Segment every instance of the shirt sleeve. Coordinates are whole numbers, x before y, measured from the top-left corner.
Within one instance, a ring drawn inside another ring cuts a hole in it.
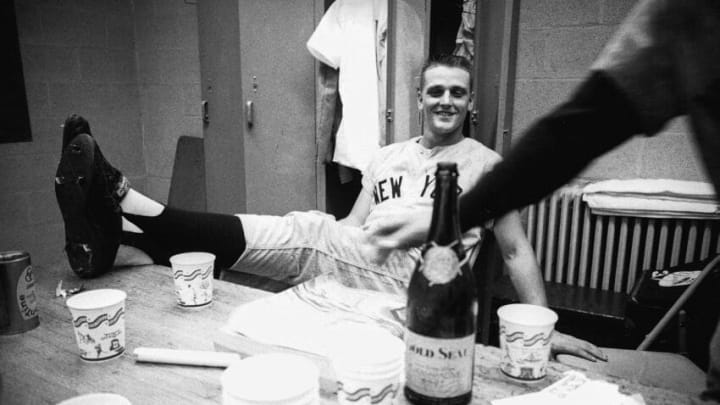
[[[483,162],[483,167],[473,185],[476,186],[483,177],[492,171],[495,166],[502,161],[502,156],[493,150],[487,149],[482,154],[480,158]],[[487,218],[484,222],[480,223],[466,231],[466,234],[471,231],[475,230],[478,240],[482,237],[482,229],[491,230],[494,228],[495,218]]]
[[[370,162],[367,167],[362,173],[362,180],[361,178],[362,190],[360,191],[368,193],[371,196],[373,196],[374,188],[374,180],[377,176],[376,174],[379,163],[383,160],[380,156],[383,150],[381,149],[374,154]],[[373,198],[373,205],[375,204],[375,200]]]
[[[328,65],[335,69],[339,69],[341,61],[341,55],[343,39],[342,31],[341,16],[342,0],[336,0],[330,7],[323,16],[318,25],[306,44],[308,51],[317,59]]]
[[[569,100],[530,126],[511,151],[472,187],[460,196],[460,222],[463,230],[484,224],[488,219],[497,218],[508,212],[539,200],[577,175],[594,159],[620,144],[635,134],[642,133],[637,115],[623,92],[616,87],[615,83],[600,72],[595,72],[582,83]]]
[[[653,135],[660,131],[668,121],[684,112],[683,101],[677,81],[676,58],[674,54],[674,44],[678,42],[677,33],[684,11],[683,1],[665,0],[641,0],[629,14],[593,64],[592,70],[601,71],[614,80],[618,86],[626,95],[637,111],[645,134]]]

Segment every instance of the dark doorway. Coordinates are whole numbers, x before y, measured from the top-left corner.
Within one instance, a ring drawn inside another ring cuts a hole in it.
[[[31,134],[21,56],[13,1],[2,1],[0,5],[0,47],[3,51],[4,59],[0,69],[0,109],[3,113],[3,118],[0,122],[0,143],[21,142],[31,141]]]

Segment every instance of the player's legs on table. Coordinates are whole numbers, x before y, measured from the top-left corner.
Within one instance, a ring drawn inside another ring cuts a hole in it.
[[[316,211],[292,212],[284,216],[275,216],[240,214],[246,238],[246,249],[232,269],[243,272],[265,276],[291,284],[296,284],[310,279],[321,274],[328,274],[346,286],[403,294],[419,253],[415,248],[409,251],[396,250],[381,264],[374,262],[367,249],[367,241],[361,228],[342,224],[331,215]]]
[[[64,138],[68,139],[58,169],[56,192],[65,223],[68,259],[74,271],[85,277],[96,276],[110,270],[115,265],[147,263],[147,257],[138,254],[143,252],[156,264],[169,265],[169,258],[175,254],[190,251],[206,251],[216,255],[216,269],[231,268],[298,283],[320,274],[332,274],[346,285],[398,292],[404,289],[416,257],[400,252],[393,254],[381,267],[370,261],[361,249],[363,238],[361,229],[341,225],[331,216],[317,212],[292,213],[282,217],[257,215],[232,215],[185,211],[166,206],[130,188],[124,176],[106,161],[90,132],[88,123],[79,116],[66,121]],[[118,249],[120,244],[137,250]],[[245,227],[249,227],[246,238]]]
[[[106,161],[90,131],[88,121],[74,114],[66,120],[63,131],[63,149],[55,180],[56,195],[65,225],[66,251],[71,268],[82,277],[94,277],[110,270],[114,264],[136,264],[146,262],[133,249],[121,249],[118,257],[118,249],[121,244],[134,247],[145,253],[157,264],[169,265],[168,258],[174,254],[189,251],[205,251],[215,254],[217,269],[232,266],[244,249],[244,239],[242,225],[237,216],[185,211],[167,207],[131,189],[127,180],[120,172]]]
[[[65,249],[71,266],[75,272],[84,277],[90,277],[97,274],[97,269],[105,269],[112,266],[121,239],[121,212],[119,201],[127,191],[128,183],[122,174],[107,163],[91,135],[88,123],[80,117],[73,115],[66,120],[63,129],[62,152],[55,179],[55,192],[65,225]]]

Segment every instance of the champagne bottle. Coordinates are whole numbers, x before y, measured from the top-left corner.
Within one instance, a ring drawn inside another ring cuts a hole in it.
[[[406,345],[406,379],[404,392],[407,399],[414,404],[466,404],[471,400],[477,311],[477,298],[475,282],[462,245],[458,213],[457,164],[440,162],[437,167],[435,178],[434,202],[432,220],[427,242],[409,283],[407,304],[405,341]]]

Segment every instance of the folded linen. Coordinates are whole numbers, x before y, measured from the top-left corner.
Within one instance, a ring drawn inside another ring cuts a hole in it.
[[[712,201],[685,201],[661,199],[656,199],[649,196],[644,198],[612,196],[597,194],[583,195],[583,200],[586,201],[592,213],[600,215],[611,215],[634,216],[660,218],[716,219],[720,219],[720,205]]]
[[[607,180],[589,184],[583,188],[583,199],[588,205],[593,214],[606,215],[634,216],[656,218],[713,219],[720,219],[720,205],[717,201],[712,184],[701,182],[665,179],[632,179],[630,180]]]
[[[651,195],[659,197],[674,197],[683,199],[704,200],[716,200],[716,194],[711,184],[706,182],[689,181],[669,179],[631,179],[625,180],[614,179],[590,183],[583,188],[583,194],[593,194],[600,193],[608,195],[621,195],[625,196],[640,195]]]

